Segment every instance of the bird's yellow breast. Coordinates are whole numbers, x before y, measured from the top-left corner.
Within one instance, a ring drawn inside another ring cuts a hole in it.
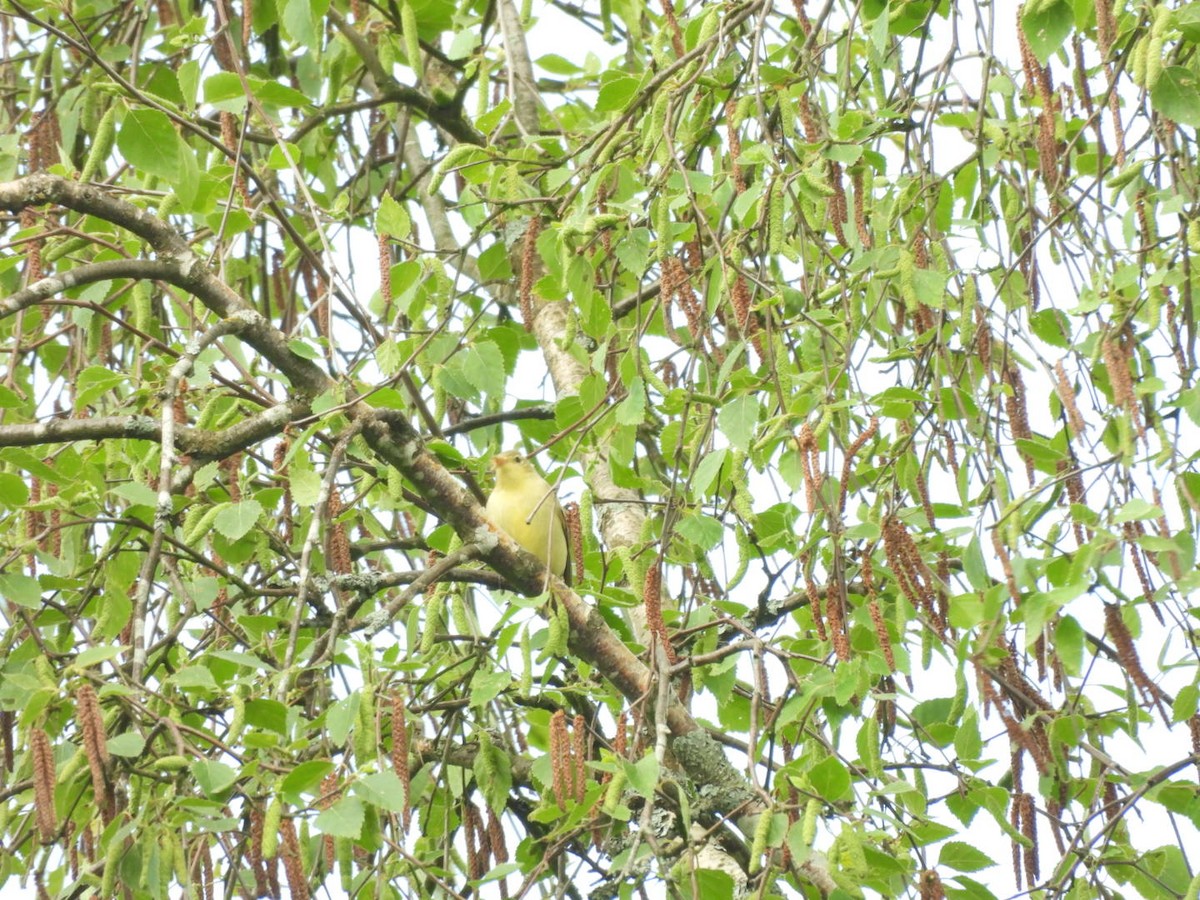
[[[553,489],[537,472],[530,463],[514,452],[495,456],[491,462],[496,472],[496,486],[487,502],[486,509],[489,518],[525,549],[534,555],[556,575],[566,577],[568,550],[563,515]]]

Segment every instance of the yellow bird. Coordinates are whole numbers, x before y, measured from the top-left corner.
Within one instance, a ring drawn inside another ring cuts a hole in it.
[[[486,510],[488,517],[517,543],[540,560],[553,573],[570,582],[569,554],[565,518],[554,489],[519,451],[513,450],[492,456],[490,464],[495,472],[496,484],[487,501]]]

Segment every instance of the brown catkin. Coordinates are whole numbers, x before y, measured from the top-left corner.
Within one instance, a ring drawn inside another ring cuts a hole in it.
[[[106,769],[110,759],[107,748],[103,717],[95,690],[90,684],[83,684],[76,692],[77,716],[83,740],[84,751],[88,761],[96,802],[106,826],[115,817],[115,806]]]
[[[404,830],[408,830],[411,820],[411,772],[409,758],[410,740],[404,699],[400,691],[392,693],[391,735],[392,739],[391,758],[393,768],[401,782],[403,790],[403,805],[402,818]]]
[[[387,233],[380,233],[377,238],[379,258],[380,282],[380,294],[385,310],[389,310],[393,301],[393,295],[391,275],[392,265],[391,238]]]
[[[822,611],[820,594],[816,585],[813,581],[810,574],[805,573],[805,588],[815,632],[820,641],[827,641],[829,636]]]
[[[256,802],[251,805],[249,813],[250,827],[249,840],[247,850],[247,857],[255,882],[256,896],[268,896],[270,891],[267,869],[263,856],[264,817],[261,803]]]
[[[571,747],[567,731],[565,712],[559,709],[552,715],[549,734],[549,751],[551,758],[552,786],[555,800],[559,807],[565,809],[568,798],[572,795],[571,784]]]
[[[646,626],[649,632],[661,642],[669,662],[673,665],[676,661],[673,647],[668,637],[661,604],[662,572],[662,561],[660,556],[648,567],[643,584],[643,600],[646,618]]]
[[[731,98],[726,102],[725,110],[726,116],[727,139],[731,170],[736,193],[741,194],[746,190],[746,181],[740,164],[738,160],[741,155],[741,147],[736,114],[738,104],[735,99]]]
[[[1078,408],[1076,392],[1067,375],[1062,360],[1057,360],[1054,368],[1056,379],[1056,391],[1067,417],[1068,426],[1072,437],[1081,436],[1086,430],[1087,426]]]
[[[673,49],[677,58],[684,56],[686,51],[681,30],[673,8],[672,0],[661,0],[665,18],[670,34]]]
[[[537,239],[540,228],[540,220],[536,217],[532,217],[524,234],[522,252],[520,274],[520,289],[519,294],[521,315],[526,331],[532,331],[534,314],[533,291],[537,270]]]
[[[584,559],[583,528],[580,509],[580,505],[573,501],[564,505],[563,510],[570,544],[573,567],[574,580],[577,584],[582,578],[584,570]]]
[[[946,896],[945,891],[937,871],[932,869],[921,872],[919,882],[919,894],[920,900],[945,900]]]
[[[295,900],[308,900],[310,895],[308,883],[305,873],[297,835],[293,820],[289,817],[285,817],[281,824],[281,833],[282,839],[281,854],[283,858],[285,871],[291,896]]]
[[[330,567],[331,571],[347,575],[352,569],[352,559],[349,541],[345,526],[338,518],[343,508],[340,492],[335,486],[330,493],[328,504],[328,514],[330,523],[329,541]]]
[[[1159,710],[1169,727],[1170,719],[1162,703],[1163,693],[1156,683],[1150,678],[1143,668],[1130,631],[1122,616],[1120,607],[1116,604],[1105,603],[1106,631],[1114,643],[1120,664],[1148,703],[1153,703]]]
[[[1021,833],[1030,841],[1030,846],[1024,848],[1024,872],[1027,886],[1031,888],[1038,881],[1040,873],[1039,868],[1036,822],[1034,804],[1032,795],[1023,791],[1019,796],[1020,804]]]
[[[586,762],[588,758],[587,738],[588,731],[584,717],[577,714],[573,721],[573,772],[572,776],[575,799],[577,803],[582,803],[586,794],[587,778]]]
[[[45,731],[39,727],[30,728],[30,750],[32,762],[36,819],[40,835],[43,843],[53,842],[57,829],[57,824],[54,795],[56,779],[53,753],[49,739]]]
[[[801,462],[805,487],[807,511],[815,514],[822,480],[820,469],[819,453],[814,430],[810,423],[806,423],[801,427],[799,435],[794,439],[801,457]]]
[[[872,245],[871,235],[868,229],[865,210],[864,181],[864,168],[856,165],[851,171],[851,181],[853,193],[853,213],[855,226],[861,244],[864,249],[870,249]]]

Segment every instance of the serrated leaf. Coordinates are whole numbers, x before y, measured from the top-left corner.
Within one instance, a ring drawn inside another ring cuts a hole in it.
[[[411,231],[411,220],[406,209],[389,194],[385,193],[381,198],[379,207],[376,214],[376,233],[385,234],[394,240],[403,240],[408,237]]]
[[[404,787],[399,777],[390,769],[359,778],[354,785],[354,793],[370,804],[390,812],[401,813],[404,808]]]
[[[760,409],[758,400],[752,396],[744,395],[726,402],[719,412],[717,422],[719,430],[724,434],[734,448],[747,453],[753,440]]]
[[[127,113],[117,137],[117,146],[126,160],[136,168],[172,183],[181,178],[181,142],[170,119],[163,113],[154,109],[134,109]]]
[[[941,847],[939,855],[939,865],[965,872],[974,872],[996,865],[992,859],[972,845],[961,841],[949,841]]]
[[[1200,76],[1183,66],[1169,66],[1162,71],[1150,93],[1151,106],[1165,117],[1178,123],[1192,127],[1200,127]]]
[[[110,754],[121,757],[132,758],[140,756],[145,746],[145,740],[141,735],[134,732],[127,732],[110,738],[106,742],[106,747]]]
[[[1030,48],[1041,64],[1045,64],[1063,43],[1074,27],[1074,14],[1070,4],[1065,0],[1048,0],[1048,2],[1029,3],[1021,18],[1021,27],[1025,34]]]
[[[226,505],[215,517],[213,524],[215,529],[223,536],[232,541],[240,540],[256,523],[263,512],[262,506],[256,500],[246,500]]]
[[[213,760],[196,760],[191,765],[191,771],[194,779],[203,792],[210,797],[221,794],[235,783],[237,776],[236,770],[221,762]]]
[[[19,606],[31,609],[38,609],[41,605],[41,587],[37,580],[30,576],[18,573],[0,574],[0,597]]]
[[[317,830],[323,834],[339,837],[354,839],[359,837],[362,831],[365,814],[363,802],[355,796],[346,796],[336,802],[333,806],[319,814],[314,823]]]

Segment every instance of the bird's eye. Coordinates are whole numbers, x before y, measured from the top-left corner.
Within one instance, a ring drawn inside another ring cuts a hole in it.
[[[514,460],[517,464],[524,462],[524,457],[519,453],[514,453]]]

